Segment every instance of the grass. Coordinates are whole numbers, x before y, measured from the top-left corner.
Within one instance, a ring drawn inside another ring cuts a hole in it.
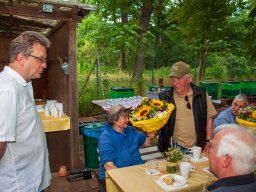
[[[89,73],[79,74],[78,77],[78,85],[79,107],[79,113],[80,117],[100,115],[104,112],[101,108],[91,103],[92,100],[98,100],[110,98],[110,94],[111,88],[118,87],[132,87],[135,91],[135,95],[142,93],[142,96],[146,96],[146,92],[152,84],[152,71],[148,70],[144,71],[143,79],[142,82],[136,82],[135,84],[131,84],[131,73],[114,70],[109,70],[108,73],[102,71],[101,76],[99,79],[95,74],[92,74],[86,84],[85,83],[88,77]],[[153,85],[158,85],[158,79],[163,77],[165,86],[169,86],[170,84],[168,76],[169,72],[169,68],[162,68],[154,71],[154,78]]]

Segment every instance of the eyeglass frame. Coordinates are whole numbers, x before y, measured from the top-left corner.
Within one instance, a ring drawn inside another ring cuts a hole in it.
[[[237,101],[233,101],[232,104],[234,107],[239,108],[245,108],[247,106],[245,105],[240,105],[235,102]]]
[[[47,58],[44,58],[36,56],[30,54],[27,56],[30,56],[36,59],[41,63],[47,63]]]
[[[186,105],[187,109],[191,109],[192,107],[189,101],[189,99],[187,95],[184,97],[184,100],[188,103]]]

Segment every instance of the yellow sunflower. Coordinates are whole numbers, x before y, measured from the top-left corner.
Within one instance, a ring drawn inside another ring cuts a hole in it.
[[[151,108],[148,106],[144,105],[138,109],[135,113],[135,114],[137,117],[138,118],[142,119],[146,117],[150,112]]]
[[[256,111],[255,109],[252,113],[252,118],[256,119]]]
[[[152,104],[159,109],[160,109],[164,106],[164,102],[159,100],[151,100]]]

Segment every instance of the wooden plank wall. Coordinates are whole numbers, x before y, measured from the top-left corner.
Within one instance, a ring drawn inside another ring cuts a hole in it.
[[[0,35],[0,43],[1,41],[0,46],[0,71],[2,71],[5,65],[8,64],[8,52],[10,44],[11,40],[12,42],[13,37],[5,37],[7,36],[1,37]]]
[[[71,127],[70,134],[60,134],[57,136],[60,144],[61,142],[61,147],[56,147],[56,144],[54,140],[48,138],[48,144],[49,152],[52,157],[50,159],[54,160],[51,164],[52,171],[56,171],[60,163],[69,163],[70,168],[79,168],[79,135],[77,93],[77,84],[76,51],[76,22],[69,21],[71,22],[65,22],[55,31],[48,37],[51,42],[51,46],[48,52],[48,59],[47,66],[41,78],[32,81],[33,85],[35,99],[53,99],[63,103],[65,112],[71,117]],[[10,42],[14,37],[6,38],[8,37],[0,37],[0,72],[4,66],[2,63],[8,61],[8,51]],[[64,61],[67,56],[70,55],[68,59],[70,63],[70,75],[65,75],[61,69],[58,57],[59,57]],[[62,156],[63,160],[59,160],[55,162],[58,156]],[[56,150],[63,147],[63,151]]]
[[[64,111],[69,115],[69,93],[68,91],[69,87],[68,80],[69,77],[64,74],[61,69],[58,57],[62,58],[63,60],[67,57],[68,53],[68,33],[67,24],[64,24],[61,28],[53,33],[49,38],[51,42],[51,46],[48,52],[48,58],[47,67],[42,78],[37,80],[33,80],[34,94],[36,99],[53,99],[63,103],[64,107]]]

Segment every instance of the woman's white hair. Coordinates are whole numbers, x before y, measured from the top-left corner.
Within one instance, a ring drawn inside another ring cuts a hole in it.
[[[251,172],[255,169],[256,163],[256,137],[250,129],[245,128],[238,125],[229,124],[225,124],[220,127],[218,127],[215,134],[221,133],[221,132],[225,131],[225,132],[219,141],[218,146],[217,156],[219,157],[227,155],[227,154],[232,157],[232,166],[235,170],[237,174],[247,174]]]

